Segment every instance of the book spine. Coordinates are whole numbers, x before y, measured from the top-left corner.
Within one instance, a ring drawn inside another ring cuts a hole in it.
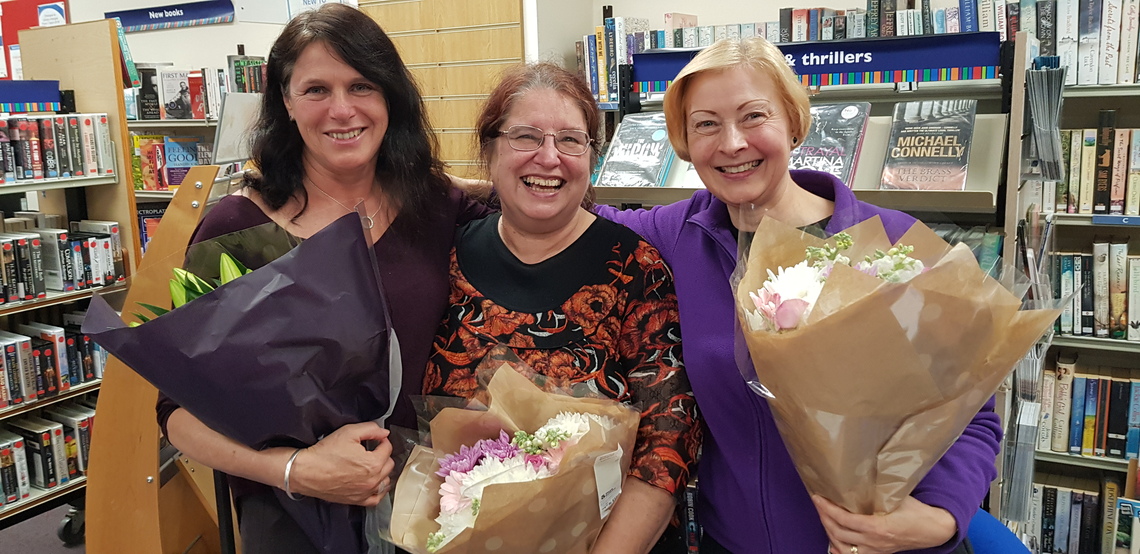
[[[1066,298],[1073,294],[1074,286],[1074,256],[1070,254],[1062,254],[1060,257],[1060,265],[1061,273],[1059,281],[1060,283],[1060,298]],[[1074,328],[1073,324],[1074,318],[1074,302],[1069,302],[1062,310],[1060,317],[1060,327],[1059,332],[1062,334],[1074,334]]]
[[[1096,430],[1094,448],[1094,455],[1100,457],[1106,456],[1107,446],[1108,425],[1110,418],[1111,396],[1111,388],[1112,382],[1110,378],[1106,377],[1101,377],[1098,382],[1098,396]]]
[[[1055,410],[1056,406],[1057,372],[1050,369],[1045,369],[1042,376],[1039,396],[1041,403],[1036,449],[1040,451],[1046,451],[1050,450],[1056,425]]]
[[[1093,336],[1100,338],[1108,338],[1110,333],[1109,308],[1110,273],[1109,266],[1109,246],[1107,242],[1099,240],[1093,243],[1093,291],[1094,323]]]
[[[1134,129],[1132,133],[1129,159],[1124,211],[1125,215],[1140,215],[1140,133],[1140,129]]]
[[[1056,0],[1038,0],[1036,8],[1037,27],[1036,33],[1040,43],[1040,53],[1044,56],[1051,56],[1056,55],[1056,41],[1055,37],[1056,27],[1055,23],[1056,11]]]
[[[1113,379],[1111,383],[1106,445],[1106,456],[1114,458],[1124,458],[1127,441],[1128,424],[1131,396],[1131,380]]]
[[[961,32],[975,32],[979,31],[977,0],[959,0],[959,14],[960,18]]]
[[[42,148],[39,133],[39,128],[38,124],[35,120],[24,118],[21,122],[21,130],[26,133],[25,139],[28,145],[28,150],[30,154],[30,161],[32,172],[32,177],[35,181],[44,179],[44,172],[42,156]]]
[[[1084,335],[1082,319],[1084,276],[1084,272],[1083,255],[1077,253],[1072,255],[1073,261],[1073,292],[1072,301],[1073,323],[1073,335]]]
[[[86,176],[94,176],[99,175],[98,156],[97,138],[95,130],[94,116],[90,114],[82,114],[78,117],[80,130],[82,137],[84,168]]]
[[[1128,341],[1140,341],[1140,257],[1129,257],[1128,260],[1128,322],[1129,320],[1127,335]]]
[[[32,269],[30,247],[26,238],[21,237],[13,240],[15,245],[15,249],[18,272],[16,285],[18,297],[23,300],[30,300],[34,299],[34,293],[32,289]]]
[[[1126,436],[1125,458],[1130,459],[1140,457],[1140,380],[1132,379],[1129,383],[1130,394],[1127,437]]]
[[[80,127],[79,116],[71,115],[65,118],[66,120],[68,139],[73,176],[77,177],[92,176],[86,172],[87,165],[84,159],[84,146],[82,140],[82,131]]]
[[[106,114],[98,114],[91,116],[95,126],[95,136],[97,144],[97,173],[104,176],[111,176],[115,174],[115,158],[110,134],[108,118]]]
[[[1073,379],[1076,368],[1075,361],[1058,361],[1055,382],[1055,395],[1053,401],[1053,408],[1051,437],[1049,449],[1056,452],[1068,452],[1069,437],[1071,410],[1073,394]]]
[[[778,41],[785,44],[792,42],[792,32],[794,14],[793,12],[793,8],[780,8],[779,13],[779,36]]]
[[[1079,68],[1079,52],[1078,43],[1080,34],[1079,30],[1080,19],[1079,8],[1081,0],[1056,0],[1056,26],[1055,39],[1057,47],[1057,54],[1060,58],[1060,65],[1067,68],[1065,79],[1065,85],[1076,85]]]
[[[1102,0],[1102,12],[1100,34],[1100,61],[1098,73],[1098,83],[1102,85],[1116,84],[1120,58],[1120,43],[1122,0]]]
[[[1120,49],[1121,53],[1116,81],[1120,84],[1130,84],[1136,82],[1137,62],[1139,55],[1138,50],[1140,43],[1140,0],[1123,0],[1121,18],[1122,26],[1120,32]]]
[[[1093,456],[1096,432],[1099,384],[1099,378],[1090,376],[1086,380],[1086,393],[1084,409],[1084,420],[1082,432],[1081,455],[1086,456]]]
[[[880,36],[880,26],[881,0],[867,0],[866,13],[866,37],[871,38],[876,38]]]
[[[597,75],[598,64],[596,35],[591,34],[589,35],[584,35],[584,44],[586,51],[588,65],[587,69],[588,73],[588,81],[590,85],[591,91],[596,101],[600,101],[599,86]]]
[[[1041,541],[1042,552],[1053,552],[1055,547],[1054,544],[1054,534],[1056,522],[1057,490],[1055,486],[1045,486],[1043,494]]]
[[[1072,391],[1068,453],[1074,455],[1082,455],[1082,450],[1084,423],[1084,399],[1086,396],[1086,389],[1087,377],[1080,375],[1075,375],[1073,380]]]
[[[1108,253],[1109,291],[1108,301],[1109,307],[1109,337],[1116,339],[1126,339],[1128,326],[1127,311],[1128,261],[1128,244],[1124,242],[1111,242]]]
[[[1079,213],[1079,198],[1081,189],[1082,167],[1082,160],[1083,130],[1075,129],[1071,131],[1069,154],[1067,159],[1068,167],[1068,176],[1067,180],[1068,186],[1066,202],[1067,206],[1066,211],[1071,214]]]
[[[996,32],[997,29],[995,21],[995,16],[993,2],[988,0],[978,0],[978,8],[979,30],[982,32]]]
[[[1123,486],[1118,477],[1106,473],[1103,479],[1101,503],[1102,513],[1099,528],[1101,549],[1102,554],[1113,554],[1115,550],[1115,523],[1117,519],[1116,509],[1118,500],[1121,495]]]
[[[1057,487],[1057,493],[1055,515],[1054,535],[1053,540],[1055,551],[1060,550],[1065,550],[1069,541],[1070,519],[1072,504],[1072,489],[1065,487]]]
[[[1100,110],[1097,132],[1094,189],[1092,214],[1108,214],[1111,201],[1111,187],[1113,176],[1115,142],[1116,144],[1115,127],[1116,114],[1115,110]]]
[[[52,123],[57,150],[57,161],[59,168],[60,177],[67,178],[72,177],[73,169],[71,159],[71,149],[67,131],[66,118],[61,116],[52,118]]]
[[[25,447],[25,441],[21,436],[12,441],[13,453],[13,457],[17,473],[17,483],[19,496],[22,500],[30,497],[31,490],[31,477],[29,473],[28,459]]]
[[[1021,30],[1020,15],[1020,4],[1018,0],[1009,0],[1005,3],[1006,25],[1006,30],[1008,39],[1013,40],[1017,32]]]
[[[55,469],[58,485],[69,483],[71,474],[68,465],[68,460],[65,445],[66,441],[61,424],[56,424],[51,427],[52,439],[53,458],[55,462]]]
[[[1080,20],[1078,24],[1078,51],[1079,63],[1077,73],[1077,85],[1093,85],[1099,82],[1101,22],[1103,7],[1102,0],[1080,0]]]
[[[1095,293],[1093,256],[1089,254],[1082,254],[1082,336],[1095,336]]]
[[[56,178],[60,177],[60,172],[57,148],[55,137],[53,121],[51,117],[46,117],[32,120],[32,123],[39,126],[40,142],[42,151],[41,156],[45,178]]]
[[[1115,215],[1123,215],[1126,197],[1126,184],[1128,179],[1129,145],[1132,130],[1116,128],[1113,151],[1113,164],[1110,191],[1109,213]]]
[[[1091,554],[1096,554],[1095,545],[1099,544],[1100,535],[1100,531],[1097,525],[1100,515],[1100,496],[1098,492],[1090,491],[1086,491],[1083,496],[1082,511],[1080,534],[1080,543],[1087,546],[1088,549],[1082,551]]]
[[[880,0],[879,21],[879,37],[887,37],[896,36],[897,32],[897,28],[896,24],[897,20],[897,0]]]

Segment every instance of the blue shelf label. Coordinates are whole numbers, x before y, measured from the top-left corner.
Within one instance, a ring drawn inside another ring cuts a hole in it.
[[[1096,225],[1134,226],[1140,226],[1140,216],[1133,215],[1129,216],[1123,215],[1092,215],[1092,223]]]

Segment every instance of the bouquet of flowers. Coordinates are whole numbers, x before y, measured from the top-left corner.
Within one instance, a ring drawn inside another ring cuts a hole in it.
[[[806,488],[858,514],[890,513],[904,500],[961,433],[1020,358],[1053,323],[1058,310],[1021,310],[1021,300],[983,272],[966,245],[951,247],[925,226],[918,223],[892,245],[878,217],[860,223],[826,242],[770,218],[762,219],[746,257],[738,269],[736,296],[739,319],[752,364],[742,370],[754,389],[767,396],[779,430]]]
[[[612,400],[574,397],[545,392],[507,364],[495,372],[487,386],[489,404],[486,410],[443,408],[430,422],[432,448],[416,446],[395,485],[390,533],[394,543],[413,553],[454,553],[487,551],[587,553],[619,495],[630,464],[640,414]]]
[[[386,419],[400,390],[401,369],[398,344],[389,319],[374,252],[356,213],[344,216],[300,244],[273,222],[193,245],[188,251],[187,268],[207,282],[219,277],[229,281],[211,291],[195,290],[185,304],[137,326],[128,326],[101,296],[93,299],[82,329],[86,334],[211,428],[255,449],[273,446],[307,447],[345,424]],[[350,527],[349,507],[306,497],[295,503],[276,490],[283,504],[316,546],[327,552],[359,551],[363,539]],[[217,261],[224,251],[254,271],[238,276],[232,267]],[[189,291],[192,287],[178,285],[171,290]]]

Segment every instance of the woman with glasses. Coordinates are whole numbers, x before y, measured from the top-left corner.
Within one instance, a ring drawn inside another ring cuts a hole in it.
[[[501,213],[460,227],[451,256],[451,307],[438,333],[425,376],[423,393],[470,397],[476,390],[476,367],[497,346],[504,345],[535,373],[532,377],[549,389],[579,387],[632,405],[642,413],[632,464],[620,497],[591,552],[623,554],[648,552],[666,527],[675,508],[674,496],[686,486],[702,438],[694,401],[682,360],[677,303],[670,271],[654,248],[629,229],[591,214],[590,174],[598,155],[596,138],[600,118],[593,98],[582,78],[549,63],[522,66],[507,73],[489,97],[477,122],[481,158],[501,205]]]
[[[969,551],[963,543],[970,522],[996,474],[994,462],[1000,446],[1001,424],[991,399],[955,443],[893,514],[855,515],[824,499],[808,495],[780,436],[766,400],[755,394],[741,377],[734,342],[736,317],[729,277],[737,265],[737,232],[754,230],[758,214],[773,217],[817,234],[830,235],[872,217],[880,217],[891,240],[896,240],[916,221],[908,215],[859,202],[846,184],[821,171],[789,171],[790,154],[809,132],[811,117],[807,92],[776,47],[761,38],[722,40],[700,52],[678,75],[666,92],[664,107],[670,141],[680,158],[691,162],[707,189],[698,191],[688,200],[647,210],[620,211],[607,206],[596,207],[598,215],[629,226],[658,248],[675,270],[692,385],[709,433],[701,459],[697,515],[704,529],[700,550],[703,554],[738,553],[878,554],[911,551],[933,554]]]

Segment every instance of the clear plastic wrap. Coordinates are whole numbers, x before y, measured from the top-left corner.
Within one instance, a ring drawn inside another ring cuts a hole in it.
[[[441,460],[483,440],[492,440],[521,431],[534,432],[560,413],[587,414],[606,417],[614,426],[591,423],[589,431],[564,449],[554,471],[540,479],[515,482],[501,472],[483,475],[484,479],[464,486],[481,488],[482,492],[472,527],[462,530],[434,552],[445,553],[482,552],[488,551],[586,553],[598,535],[621,486],[615,490],[598,477],[598,471],[624,479],[629,469],[640,416],[636,410],[610,399],[573,397],[559,392],[546,392],[517,370],[505,363],[492,373],[481,400],[460,409],[445,400],[442,410],[436,402],[421,404],[437,408],[424,416],[430,418],[430,438],[421,434],[421,444],[414,446],[393,487],[391,523],[378,516],[365,531],[373,544],[380,537],[416,554],[431,552],[426,546],[433,533],[440,531],[441,487],[446,479],[438,474]]]

